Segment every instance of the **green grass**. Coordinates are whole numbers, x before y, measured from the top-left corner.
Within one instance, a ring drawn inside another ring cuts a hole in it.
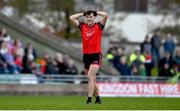
[[[72,109],[77,110],[123,110],[133,109],[131,110],[149,110],[147,109],[154,110],[180,110],[180,98],[130,98],[126,97],[102,98],[102,100],[103,104],[85,104],[86,98],[87,97],[75,96],[0,96],[0,109],[3,110],[9,109],[14,110],[19,110],[23,109],[23,110],[27,109],[28,110],[38,109],[45,110],[45,109],[52,110],[68,110]]]

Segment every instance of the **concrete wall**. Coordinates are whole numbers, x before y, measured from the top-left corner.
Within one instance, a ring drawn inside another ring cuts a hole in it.
[[[0,95],[63,95],[61,96],[70,95],[87,95],[87,85],[85,84],[75,85],[77,84],[38,84],[32,85],[28,84],[30,85],[20,84],[0,84]]]

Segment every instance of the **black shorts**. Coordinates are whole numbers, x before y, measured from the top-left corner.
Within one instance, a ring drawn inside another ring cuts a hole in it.
[[[91,64],[94,64],[101,65],[102,59],[102,54],[100,53],[95,53],[91,54],[83,54],[83,59],[84,67],[85,69],[89,69]]]

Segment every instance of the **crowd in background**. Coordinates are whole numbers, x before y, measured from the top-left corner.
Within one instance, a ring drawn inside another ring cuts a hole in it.
[[[0,74],[29,74],[31,73],[39,75],[40,74],[78,74],[78,70],[74,63],[73,59],[71,59],[68,55],[64,55],[60,53],[56,53],[55,56],[56,57],[50,57],[48,53],[46,53],[45,52],[44,57],[38,57],[37,55],[37,51],[30,42],[26,45],[24,45],[20,39],[14,39],[8,34],[6,29],[5,28],[1,28],[3,29],[0,29]]]
[[[176,48],[176,42],[173,37],[171,33],[167,33],[165,37],[161,37],[159,30],[156,30],[152,37],[146,36],[144,40],[139,46],[134,48],[134,52],[127,53],[126,48],[120,45],[113,45],[108,49],[107,53],[106,58],[109,62],[113,64],[113,65],[121,75],[147,76],[151,76],[155,74],[159,76],[172,76],[180,72],[180,49]],[[68,55],[64,55],[60,53],[56,53],[54,58],[47,53],[44,54],[44,57],[37,57],[37,51],[30,42],[28,44],[24,45],[20,39],[14,39],[8,34],[6,29],[2,28],[0,31],[0,74],[27,74],[31,73],[39,75],[42,74],[75,74],[75,75],[79,73],[77,68],[73,60]],[[160,51],[161,47],[163,47],[163,51]]]
[[[125,75],[144,76],[150,76],[154,75],[159,76],[163,76],[170,77],[176,75],[174,74],[179,74],[180,70],[180,49],[176,48],[176,44],[177,42],[173,37],[171,33],[168,33],[163,37],[162,38],[159,30],[155,30],[153,35],[154,36],[150,37],[146,35],[144,40],[139,46],[134,48],[134,52],[129,53],[131,54],[126,53],[126,48],[122,46],[120,45],[122,44],[117,45],[113,45],[108,49],[106,57],[113,65],[119,72],[121,75]],[[161,47],[163,47],[163,51],[161,51]]]

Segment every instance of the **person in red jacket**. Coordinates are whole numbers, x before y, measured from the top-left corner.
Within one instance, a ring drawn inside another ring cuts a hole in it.
[[[95,96],[96,98],[96,99],[95,103],[100,104],[101,104],[101,100],[99,96],[99,92],[98,87],[96,83],[96,74],[97,74],[102,61],[101,46],[102,31],[103,31],[105,25],[108,18],[108,14],[106,12],[102,11],[99,11],[89,10],[87,11],[82,13],[74,14],[69,17],[73,24],[79,28],[81,32],[82,38],[83,56],[83,61],[85,68],[85,73],[87,74],[88,80],[88,98],[86,102],[87,104],[92,103],[92,97]],[[102,18],[99,22],[95,22],[95,20],[97,16],[101,16]],[[85,22],[82,22],[78,20],[80,17],[84,17]]]

